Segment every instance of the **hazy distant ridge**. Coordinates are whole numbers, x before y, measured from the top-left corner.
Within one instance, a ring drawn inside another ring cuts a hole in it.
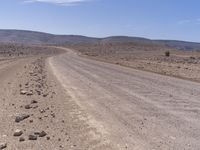
[[[31,44],[55,44],[59,45],[66,44],[64,45],[70,44],[91,43],[103,43],[101,44],[108,43],[120,43],[118,42],[124,43],[128,42],[132,43],[149,44],[161,44],[171,48],[174,48],[184,50],[200,50],[200,43],[186,42],[182,41],[166,40],[152,40],[144,38],[134,37],[120,36],[116,36],[104,38],[95,38],[83,36],[75,35],[57,35],[46,33],[32,31],[16,30],[0,30],[0,42],[10,43]]]

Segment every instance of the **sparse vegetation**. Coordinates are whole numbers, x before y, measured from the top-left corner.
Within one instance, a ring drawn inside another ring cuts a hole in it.
[[[168,51],[166,51],[165,54],[166,57],[170,57],[170,52]]]

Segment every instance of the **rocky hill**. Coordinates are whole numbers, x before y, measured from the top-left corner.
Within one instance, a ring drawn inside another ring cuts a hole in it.
[[[3,43],[33,44],[52,45],[66,45],[87,44],[102,44],[100,45],[106,44],[110,44],[123,43],[121,44],[127,43],[138,44],[143,45],[141,44],[148,45],[158,45],[176,49],[185,50],[200,50],[200,43],[186,42],[182,41],[164,40],[153,40],[144,38],[134,37],[121,36],[117,36],[102,38],[96,38],[77,35],[57,35],[46,33],[32,31],[18,30],[0,30],[0,42]]]

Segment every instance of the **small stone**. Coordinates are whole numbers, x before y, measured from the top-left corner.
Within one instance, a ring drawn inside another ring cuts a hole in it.
[[[29,105],[25,105],[25,109],[30,109],[33,108]]]
[[[15,121],[16,122],[18,123],[30,117],[30,115],[22,114],[24,115],[16,116]]]
[[[46,137],[47,140],[51,140],[50,139],[49,135],[48,137]]]
[[[31,103],[32,104],[34,104],[39,103],[35,100],[32,100]]]
[[[18,129],[14,132],[13,136],[21,136],[23,133],[23,131]]]
[[[45,111],[46,110],[42,109],[41,108],[40,113],[45,113]]]
[[[34,134],[39,136],[40,137],[44,137],[48,134],[44,131],[40,131],[42,132],[35,132]]]
[[[33,120],[28,121],[31,123],[33,123]]]
[[[20,94],[23,95],[27,94],[27,91],[23,90],[22,91],[21,89]]]
[[[0,150],[1,150],[5,148],[7,148],[7,143],[0,143]]]
[[[39,91],[36,92],[38,93],[36,94],[41,95],[41,92]]]
[[[29,140],[37,140],[37,136],[35,135],[29,135]]]
[[[49,95],[47,94],[43,94],[43,97],[47,97]]]
[[[51,113],[51,115],[54,119],[55,117],[55,113]]]
[[[41,133],[40,131],[39,137],[44,137],[48,134],[46,132],[42,131]]]
[[[20,143],[21,142],[25,141],[25,138],[21,137],[19,139]]]
[[[35,109],[39,107],[38,106],[34,106],[31,108]]]
[[[26,95],[29,96],[33,95],[33,92],[27,92]]]
[[[6,148],[7,147],[7,143],[0,143],[0,150],[2,150]]]

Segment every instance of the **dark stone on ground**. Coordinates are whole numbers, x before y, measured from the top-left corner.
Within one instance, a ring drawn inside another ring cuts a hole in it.
[[[30,115],[22,114],[24,115],[16,116],[15,121],[16,122],[18,123],[30,117]]]
[[[29,135],[29,138],[27,139],[32,140],[37,140],[37,136],[35,135],[31,135],[33,134]]]

